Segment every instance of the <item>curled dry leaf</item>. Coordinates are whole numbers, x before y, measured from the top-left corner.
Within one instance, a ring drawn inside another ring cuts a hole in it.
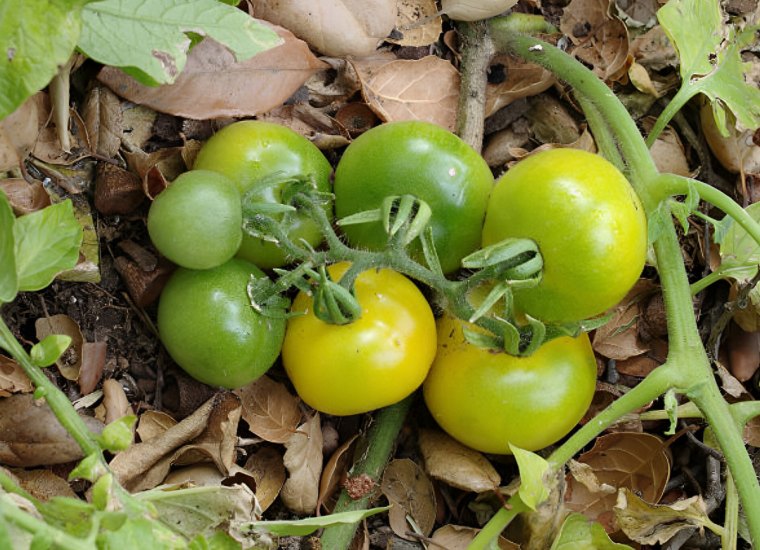
[[[337,448],[332,454],[324,467],[320,478],[319,493],[317,508],[319,511],[335,492],[346,473],[349,467],[352,454],[349,452],[352,448],[354,442],[357,438],[359,434],[355,434]]]
[[[149,410],[140,415],[136,431],[142,442],[148,441],[155,437],[159,436],[174,426],[178,424],[176,420],[168,414],[160,411]]]
[[[442,11],[451,19],[463,21],[475,21],[489,18],[501,14],[516,4],[518,0],[441,0]]]
[[[617,360],[623,360],[646,353],[649,349],[648,345],[641,340],[637,326],[641,313],[641,305],[643,300],[654,288],[652,282],[644,279],[639,281],[623,300],[614,308],[611,319],[603,326],[596,330],[592,342],[593,350],[605,357]]]
[[[266,441],[277,443],[287,443],[296,431],[298,425],[301,420],[301,415],[298,398],[291,394],[283,384],[279,383],[264,375],[255,381],[235,391],[242,401],[242,417],[247,423],[251,432]]]
[[[735,398],[739,398],[748,394],[747,389],[743,386],[741,382],[730,373],[727,368],[718,361],[716,361],[715,371],[720,379],[722,389],[729,395]]]
[[[532,97],[528,101],[530,107],[525,116],[530,124],[531,132],[536,141],[544,144],[548,143],[557,144],[570,144],[575,142],[581,137],[581,130],[579,125],[569,112],[563,103],[549,94],[542,93]]]
[[[480,530],[470,527],[448,524],[436,530],[431,537],[431,541],[435,543],[431,548],[459,549],[467,548]],[[520,546],[500,536],[496,541],[498,550],[519,550]]]
[[[151,87],[142,85],[118,69],[108,66],[103,68],[97,77],[120,96],[158,111],[182,117],[205,120],[213,118],[250,116],[265,112],[282,104],[316,71],[326,66],[309,51],[308,46],[285,29],[275,28],[283,41],[281,45],[261,53],[245,61],[237,62],[233,54],[219,43],[207,37],[190,50],[185,68],[173,84]]]
[[[328,65],[327,69],[318,71],[306,81],[305,86],[308,91],[309,103],[317,107],[324,107],[347,100],[361,89],[361,83],[356,72],[345,58],[324,57],[320,59]]]
[[[495,57],[492,63],[492,71],[498,68],[505,74],[505,78],[497,83],[488,83],[486,90],[486,101],[485,112],[486,116],[490,116],[519,99],[532,96],[545,91],[555,83],[555,79],[551,72],[536,64],[525,63],[519,59],[509,56],[501,55]]]
[[[565,497],[567,507],[601,523],[607,532],[617,531],[613,509],[616,502],[616,493],[610,493],[607,487],[626,488],[636,492],[649,502],[658,502],[662,495],[670,474],[670,460],[668,451],[659,438],[651,434],[641,433],[619,432],[598,437],[593,448],[579,457],[578,462],[591,468],[578,467],[587,475],[592,471],[596,478],[593,485],[586,480],[580,482],[572,475],[567,475],[567,491]],[[599,491],[589,490],[595,486],[600,487]]]
[[[164,484],[190,484],[194,486],[215,486],[220,485],[225,476],[212,464],[206,463],[202,463],[178,468],[171,471],[164,480]]]
[[[133,411],[123,388],[119,382],[113,379],[104,380],[103,387],[103,401],[106,411],[106,425],[125,416],[133,414]]]
[[[23,368],[14,360],[0,354],[0,398],[5,397],[17,393],[30,393],[34,389],[31,382],[24,372]]]
[[[396,20],[396,0],[376,0],[372,2],[361,0],[292,0],[285,2],[278,0],[252,0],[255,16],[286,28],[305,41],[318,52],[330,56],[366,56],[372,54],[378,46],[393,30]]]
[[[678,135],[673,128],[667,127],[658,137],[650,148],[650,152],[657,168],[662,172],[672,173],[687,177],[691,177],[695,174],[690,170],[683,145]],[[648,118],[643,121],[643,125],[645,129],[652,126],[654,122],[653,118]]]
[[[35,401],[32,394],[16,394],[0,399],[0,464],[21,467],[30,467],[44,465],[61,464],[83,458],[81,448],[61,425],[45,401]],[[104,425],[93,418],[81,415],[83,420],[90,430],[100,434]]]
[[[286,473],[282,453],[276,448],[264,446],[255,451],[247,460],[244,467],[254,478],[256,485],[255,493],[263,513],[276,500],[286,479]]]
[[[326,114],[321,110],[306,103],[285,105],[256,118],[286,126],[307,137],[321,150],[330,150],[346,146],[349,142],[347,129],[335,118]]]
[[[381,489],[391,505],[389,512],[389,520],[392,530],[399,536],[408,540],[417,540],[417,538],[409,536],[409,532],[418,532],[425,536],[430,535],[434,526],[436,517],[436,501],[434,488],[432,483],[423,470],[413,461],[409,459],[395,459],[388,464],[383,473],[381,484]],[[407,518],[411,518],[417,529],[411,528]]]
[[[574,45],[571,51],[573,55],[593,67],[594,72],[605,81],[615,81],[625,76],[627,71],[629,43],[626,25],[614,13],[614,0],[572,0],[564,10],[560,24],[561,31],[570,38]]]
[[[82,347],[82,362],[78,379],[81,394],[86,395],[94,391],[101,378],[106,364],[107,342],[85,342]]]
[[[436,41],[442,30],[442,19],[439,14],[435,0],[398,0],[397,5],[398,12],[396,23],[396,30],[401,34],[401,38],[391,37],[386,41],[399,45],[414,47],[426,46]]]
[[[126,150],[131,151],[145,149],[147,143],[153,136],[153,130],[155,122],[158,116],[157,112],[143,105],[126,102],[122,106],[122,124],[124,131],[121,137],[122,142]]]
[[[171,148],[163,148],[151,153],[146,153],[140,150],[124,153],[125,158],[131,170],[139,176],[142,181],[143,193],[151,200],[167,187],[171,181],[187,170],[183,160],[181,146]]]
[[[463,445],[444,433],[436,430],[421,430],[419,434],[419,445],[424,461],[425,469],[430,476],[458,489],[479,493],[496,489],[501,481],[500,476],[491,464],[482,454]]]
[[[97,85],[92,87],[85,98],[82,108],[82,116],[92,152],[108,159],[117,155],[120,147],[123,130],[123,117],[119,98],[109,89],[104,86]]]
[[[71,343],[69,347],[63,354],[56,363],[59,372],[68,380],[74,381],[78,379],[82,361],[82,347],[84,343],[84,338],[78,323],[66,315],[62,314],[58,314],[44,318],[40,318],[35,321],[36,338],[40,341],[49,335],[65,335],[71,337]]]
[[[350,60],[361,80],[363,97],[372,110],[384,121],[411,120],[422,120],[434,123],[450,130],[454,130],[459,91],[459,74],[452,64],[436,56],[427,56],[417,60],[400,60],[389,54],[367,58]]]
[[[700,110],[700,122],[706,140],[711,150],[724,168],[733,173],[760,174],[760,146],[754,143],[753,138],[754,132],[749,130],[742,131],[737,128],[735,124],[728,123],[729,135],[725,136],[721,135],[717,127],[710,103],[705,101]]]
[[[322,448],[323,444],[319,412],[304,422],[290,437],[285,443],[286,450],[283,459],[289,475],[282,488],[281,495],[282,500],[286,507],[298,514],[311,515],[316,511],[319,489],[319,484],[322,467]]]
[[[661,365],[666,361],[668,353],[668,343],[666,339],[660,338],[646,342],[650,349],[645,353],[616,362],[615,367],[618,373],[636,377],[643,378],[656,368]]]
[[[21,162],[31,151],[38,136],[41,124],[45,121],[47,114],[42,112],[42,104],[45,95],[42,91],[27,100],[15,111],[0,121],[0,173],[14,168],[18,168]]]
[[[22,178],[8,178],[0,180],[0,192],[4,192],[16,215],[22,215],[37,211],[51,204],[50,198],[40,181],[35,180],[31,185]]]

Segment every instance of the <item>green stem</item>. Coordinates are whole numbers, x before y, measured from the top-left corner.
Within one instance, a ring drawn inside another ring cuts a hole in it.
[[[375,417],[366,437],[368,446],[349,473],[351,477],[367,475],[378,485],[385,466],[388,461],[403,423],[415,396],[411,395],[400,402],[380,410]],[[333,550],[343,550],[349,548],[358,524],[339,524],[325,529],[321,537],[321,548]],[[340,495],[334,510],[335,513],[366,509],[374,494],[374,490],[359,499],[352,499],[344,489]]]
[[[646,140],[647,147],[651,147],[670,121],[686,104],[694,95],[696,91],[687,85],[683,85],[669,102],[656,121]]]
[[[725,278],[725,275],[722,269],[717,269],[694,283],[690,285],[690,291],[692,296],[695,296],[711,285]]]
[[[622,172],[626,172],[626,166],[614,137],[606,121],[592,101],[584,96],[579,94],[576,98],[584,113],[597,146],[605,158],[611,162]]]
[[[12,524],[29,533],[39,536],[43,536],[50,544],[50,548],[80,549],[95,548],[95,545],[79,538],[74,537],[48,524],[43,520],[36,517],[24,511],[18,507],[6,496],[0,495],[0,520]]]
[[[496,541],[505,527],[519,514],[527,511],[528,507],[524,503],[516,492],[508,501],[506,506],[499,509],[493,517],[478,533],[468,546],[468,550],[484,550],[498,547]]]
[[[724,532],[721,538],[721,542],[722,550],[736,550],[737,546],[738,534],[739,504],[739,499],[735,484],[730,471],[727,473],[725,482],[726,486]]]

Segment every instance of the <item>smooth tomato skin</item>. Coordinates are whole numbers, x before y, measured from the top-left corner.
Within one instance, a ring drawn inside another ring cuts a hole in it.
[[[234,256],[242,241],[242,209],[239,195],[228,178],[215,172],[203,170],[193,170],[181,174],[162,192],[155,198],[148,213],[147,226],[152,242],[161,253],[176,264],[191,269],[208,269],[222,264]]]
[[[212,170],[223,174],[234,181],[241,195],[254,188],[258,190],[254,198],[262,202],[281,203],[281,185],[262,184],[261,179],[275,175],[282,176],[283,179],[296,176],[313,176],[319,191],[327,192],[331,190],[330,178],[332,167],[319,149],[305,137],[282,125],[261,121],[246,120],[233,123],[220,130],[203,145],[194,163],[194,168]],[[290,261],[276,244],[245,235],[237,255],[265,269],[284,266]],[[323,238],[317,226],[306,215],[295,213],[287,217],[288,233],[293,240],[304,239],[313,246],[317,246]],[[326,210],[330,216],[333,209],[328,206]]]
[[[554,443],[567,434],[583,416],[591,403],[595,391],[596,363],[588,337],[585,333],[576,338],[563,337],[548,341],[529,357],[515,357],[500,351],[480,348],[466,341],[462,329],[462,322],[449,316],[438,319],[438,353],[423,386],[424,399],[433,417],[447,433],[467,446],[482,452],[497,454],[510,454],[509,443],[523,449],[534,451]]]
[[[444,273],[450,273],[459,269],[461,259],[479,247],[482,226],[489,195],[493,186],[493,175],[483,158],[454,134],[434,124],[420,121],[398,121],[379,125],[362,134],[347,147],[336,168],[334,185],[336,217],[340,218],[365,210],[377,209],[388,195],[414,194],[428,202],[432,210],[431,225],[435,244]],[[347,226],[343,228],[350,244],[377,250],[385,246],[388,237],[379,222]],[[415,257],[423,258],[418,247]]]
[[[483,246],[511,237],[531,238],[536,241],[544,261],[543,278],[536,288],[514,290],[516,309],[546,322],[572,322],[596,316],[617,304],[637,281],[645,264],[647,245],[647,223],[643,207],[630,184],[614,165],[597,155],[574,149],[554,149],[535,154],[520,161],[498,180],[490,199],[483,231]]]
[[[350,415],[366,412],[396,403],[416,390],[423,383],[436,352],[436,327],[431,309],[421,292],[409,279],[389,269],[373,270],[362,272],[356,279],[355,292],[362,309],[362,317],[349,325],[334,325],[323,322],[314,315],[311,296],[299,292],[290,310],[304,314],[289,318],[282,354],[283,365],[299,396],[314,409],[333,415]],[[329,266],[328,271],[334,280],[338,280],[348,267],[346,262]]]
[[[234,258],[220,266],[207,270],[178,269],[171,277],[160,296],[157,318],[159,334],[164,346],[176,363],[195,379],[209,385],[234,389],[248,384],[266,372],[278,357],[285,330],[285,320],[261,316],[251,306],[246,292],[250,275],[265,276],[256,266],[243,260]]]

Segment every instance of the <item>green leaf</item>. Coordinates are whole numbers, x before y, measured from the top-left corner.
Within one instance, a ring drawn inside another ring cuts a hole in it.
[[[104,64],[135,69],[127,71],[146,85],[172,83],[183,70],[191,41],[186,33],[194,33],[212,38],[230,49],[240,62],[281,43],[277,33],[235,7],[213,0],[105,0],[87,5],[82,12],[83,27],[78,46],[88,56]]]
[[[57,274],[76,265],[83,234],[82,228],[74,216],[71,201],[67,200],[36,212],[17,218],[14,226],[15,248],[19,291],[36,291],[48,286]]]
[[[68,0],[3,0],[0,4],[0,120],[14,111],[29,97],[46,86],[73,52],[80,34],[81,23],[80,14],[84,1]]]
[[[4,193],[0,191],[0,304],[11,302],[15,297],[18,291],[18,284],[14,246],[13,230],[15,219],[12,209]]]
[[[87,456],[83,459],[77,465],[69,474],[68,478],[69,480],[80,479],[85,479],[89,481],[94,482],[102,476],[107,474],[108,472],[105,467],[100,453],[94,453]]]
[[[39,367],[47,367],[55,363],[70,345],[72,340],[70,336],[53,334],[47,336],[40,342],[34,345],[30,351],[30,355],[33,363]]]
[[[746,29],[738,36],[735,27],[724,25],[719,2],[700,0],[671,0],[657,12],[658,19],[663,29],[677,50],[680,58],[680,72],[686,95],[691,97],[699,93],[706,95],[712,102],[713,112],[719,130],[724,136],[728,135],[726,109],[733,113],[739,125],[753,130],[760,126],[760,89],[744,80],[751,64],[742,62],[741,52],[758,27]]]
[[[538,455],[532,452],[524,450],[509,443],[509,447],[517,463],[520,475],[520,480],[519,495],[524,504],[532,510],[536,510],[539,505],[548,498],[550,492],[544,481],[546,473],[549,471],[550,467],[547,461]]]
[[[98,437],[98,441],[102,448],[112,452],[116,452],[124,450],[128,448],[132,442],[133,435],[132,428],[138,418],[134,415],[126,415],[112,422],[106,426]]]
[[[141,549],[162,550],[183,550],[187,548],[187,541],[179,534],[174,532],[161,522],[151,518],[138,517],[127,519],[119,529],[114,531],[102,531],[97,537],[97,548],[104,550]]]
[[[372,515],[386,511],[391,507],[385,506],[362,510],[344,512],[332,514],[326,516],[314,517],[297,520],[261,521],[252,522],[251,526],[255,528],[262,528],[273,534],[281,536],[306,536],[319,529],[339,524],[351,524],[356,523]]]
[[[228,534],[222,531],[218,531],[209,537],[198,535],[189,542],[188,546],[188,550],[241,550],[242,545]]]
[[[721,234],[719,249],[721,260],[720,270],[727,276],[742,282],[748,282],[757,274],[760,261],[760,247],[752,237],[738,224],[731,217],[727,216],[720,222],[720,226],[715,232]],[[755,203],[748,206],[745,210],[756,221],[760,220],[760,203]]]
[[[630,550],[630,546],[611,541],[602,525],[589,519],[580,513],[572,513],[565,519],[555,540],[550,550]]]

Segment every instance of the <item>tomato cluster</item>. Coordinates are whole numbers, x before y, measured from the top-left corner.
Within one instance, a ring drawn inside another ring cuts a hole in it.
[[[554,338],[526,358],[473,344],[466,334],[484,330],[445,313],[437,320],[422,290],[404,275],[383,267],[356,268],[348,286],[362,308],[359,317],[345,323],[328,323],[320,312],[319,291],[302,286],[287,312],[263,312],[252,305],[248,290],[251,282],[268,276],[260,270],[284,266],[293,261],[278,243],[243,233],[241,200],[277,204],[284,200],[282,181],[294,176],[311,180],[318,191],[330,192],[331,163],[308,140],[284,127],[257,121],[233,122],[211,138],[200,151],[193,170],[181,176],[153,202],[147,223],[156,248],[180,266],[164,289],[158,308],[158,329],[167,350],[178,364],[201,382],[231,388],[243,386],[268,370],[278,357],[300,397],[313,408],[334,415],[358,414],[396,403],[421,387],[431,416],[453,437],[484,452],[508,453],[510,444],[529,450],[541,449],[567,434],[587,410],[595,388],[596,362],[587,336]],[[544,269],[538,285],[514,288],[515,318],[567,324],[600,314],[617,303],[638,278],[646,257],[646,222],[641,205],[627,181],[613,165],[595,155],[565,148],[542,152],[521,161],[496,182],[482,158],[455,135],[427,122],[385,123],[364,133],[347,147],[335,169],[333,190],[337,218],[379,208],[387,196],[411,193],[429,204],[432,238],[444,274],[457,273],[465,256],[482,247],[510,238],[533,238],[544,260]],[[315,221],[298,209],[274,214],[290,239],[318,249],[323,236]],[[380,221],[342,227],[344,237],[354,248],[382,250],[390,240]],[[321,276],[338,282],[351,268],[348,262],[330,264]],[[423,264],[426,260],[414,241],[409,253]],[[324,211],[330,220],[333,206],[325,204]]]

